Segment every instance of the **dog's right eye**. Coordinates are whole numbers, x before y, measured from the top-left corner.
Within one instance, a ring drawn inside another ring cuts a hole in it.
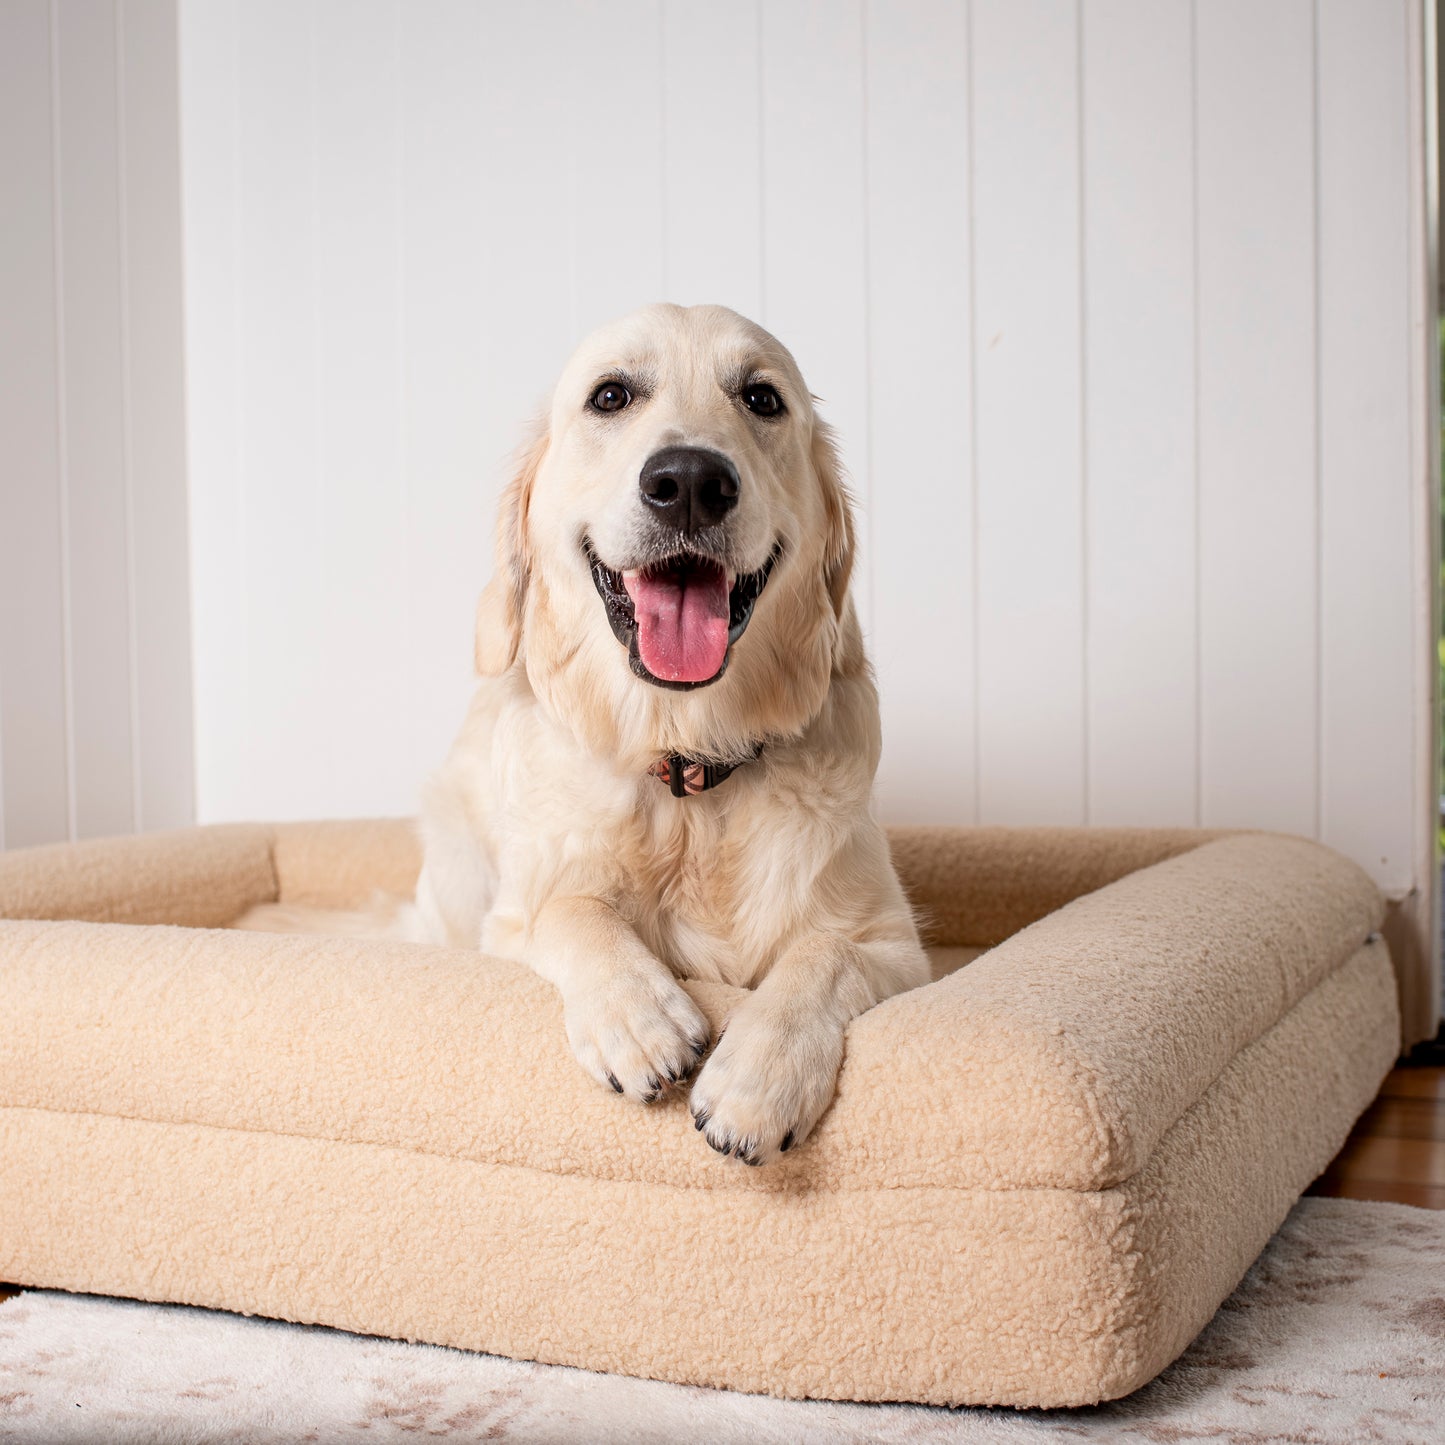
[[[624,409],[634,399],[628,388],[617,382],[608,382],[598,387],[591,396],[589,403],[592,408],[602,413],[613,413]]]

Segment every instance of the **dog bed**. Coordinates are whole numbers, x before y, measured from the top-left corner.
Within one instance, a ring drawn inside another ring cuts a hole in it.
[[[1358,867],[1314,843],[1282,836],[1137,830],[911,829],[890,834],[896,861],[936,949],[936,982],[885,1002],[851,1024],[837,1098],[808,1142],[775,1166],[750,1170],[702,1146],[679,1097],[645,1108],[598,1089],[568,1055],[557,994],[525,968],[464,952],[389,942],[220,931],[253,903],[276,899],[342,906],[412,885],[418,852],[405,822],[222,827],[0,854],[0,1152],[0,1280],[197,1305],[608,1371],[788,1396],[1031,1406],[1079,1405],[1129,1393],[1174,1360],[1229,1294],[1303,1189],[1332,1158],[1397,1054],[1400,1027],[1378,891]],[[722,985],[687,985],[716,1026],[739,995]]]

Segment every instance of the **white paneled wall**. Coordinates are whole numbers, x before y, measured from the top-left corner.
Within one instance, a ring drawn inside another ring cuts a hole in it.
[[[514,4],[438,0],[182,0],[182,44],[198,792],[202,818],[406,811],[446,746],[469,692],[471,606],[490,569],[489,523],[510,453],[573,342],[593,324],[653,298],[732,303],[787,341],[841,432],[863,517],[857,591],[884,699],[880,808],[889,819],[950,822],[1249,825],[1315,835],[1353,855],[1398,899],[1414,895],[1417,944],[1429,936],[1431,427],[1424,210],[1423,8],[1418,0],[775,0]]]
[[[176,11],[172,0],[7,0],[0,8],[0,585],[0,847],[189,823],[193,806],[184,416]]]

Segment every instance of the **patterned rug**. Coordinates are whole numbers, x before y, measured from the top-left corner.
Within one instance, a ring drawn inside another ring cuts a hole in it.
[[[61,1445],[65,1442],[165,1445],[444,1441],[644,1442],[1027,1442],[1055,1436],[1071,1441],[1194,1442],[1441,1445],[1445,1440],[1445,1212],[1312,1198],[1303,1201],[1208,1328],[1164,1375],[1126,1400],[1088,1409],[1043,1412],[787,1401],[614,1377],[198,1310],[37,1291],[0,1302],[0,1440]]]

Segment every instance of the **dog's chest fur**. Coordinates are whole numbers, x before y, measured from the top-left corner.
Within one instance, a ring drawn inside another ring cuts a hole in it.
[[[608,797],[609,789],[581,789],[565,819],[553,816],[565,829],[548,837],[546,825],[532,837],[542,847],[517,860],[535,885],[546,870],[541,858],[555,860],[551,892],[570,892],[573,866],[632,925],[649,949],[679,974],[750,986],[766,972],[797,924],[794,881],[779,864],[758,794],[766,784],[740,770],[719,789],[697,797],[676,799],[654,777],[640,776],[635,785]],[[503,876],[501,895],[514,894]]]
[[[720,942],[733,942],[734,924],[739,915],[739,890],[745,874],[740,822],[723,800],[704,797],[677,799],[668,794],[658,799],[648,799],[619,832],[616,861],[622,893],[621,910],[640,931],[662,934],[705,935]]]
[[[759,897],[771,888],[761,856],[768,844],[747,794],[756,781],[738,775],[723,785],[734,791],[726,798],[717,793],[677,800],[655,778],[643,777],[627,807],[604,819],[593,813],[587,822],[609,841],[605,857],[591,856],[586,869],[596,883],[605,878],[603,893],[652,951],[679,974],[749,985],[766,971],[777,951],[779,936],[788,933],[790,912],[781,893],[771,902]],[[589,852],[588,843],[574,834],[570,845],[557,849],[558,857]]]
[[[867,799],[863,762],[821,761],[816,739],[774,746],[706,793],[679,799],[641,763],[609,766],[580,753],[575,740],[546,720],[528,698],[510,698],[484,687],[441,783],[465,800],[458,823],[481,843],[490,876],[479,931],[487,950],[510,956],[524,949],[532,921],[553,897],[592,896],[610,903],[653,953],[679,974],[750,986],[759,980],[798,934],[818,925],[815,877],[839,844],[834,824],[839,808]]]

